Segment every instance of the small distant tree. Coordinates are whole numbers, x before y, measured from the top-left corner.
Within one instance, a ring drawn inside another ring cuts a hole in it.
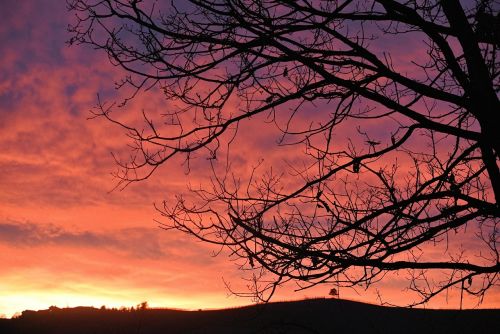
[[[124,128],[133,142],[130,161],[118,161],[120,186],[145,180],[179,155],[188,168],[202,156],[212,174],[210,181],[157,208],[166,218],[163,228],[179,230],[201,240],[228,248],[244,269],[253,270],[253,296],[267,301],[278,286],[290,280],[298,283],[301,289],[333,281],[341,286],[368,286],[392,274],[408,277],[408,288],[420,294],[420,304],[471,278],[474,283],[465,291],[480,298],[499,281],[498,225],[500,218],[500,142],[498,119],[500,113],[499,24],[499,1],[411,0],[197,0],[164,2],[129,0],[69,0],[69,8],[76,16],[76,23],[70,27],[70,43],[87,44],[108,54],[110,62],[128,73],[116,86],[132,88],[132,98],[146,90],[158,90],[170,101],[167,108],[158,105],[158,116],[140,112],[143,123],[120,120],[115,104],[100,103],[94,114]],[[232,144],[241,139],[242,130],[247,132],[247,141],[258,142],[267,134],[274,133],[274,138],[256,148],[253,163]],[[266,170],[262,158],[285,149],[284,162],[273,160]]]
[[[335,298],[338,298],[339,296],[339,292],[337,288],[332,288],[329,293],[329,295]]]
[[[148,309],[149,306],[147,301],[144,301],[137,305],[137,310],[144,310]]]

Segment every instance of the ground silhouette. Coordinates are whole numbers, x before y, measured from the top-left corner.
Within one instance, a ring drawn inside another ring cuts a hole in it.
[[[166,309],[121,310],[98,309],[90,307],[83,307],[60,309],[56,308],[40,311],[24,311],[19,318],[0,320],[0,333],[8,334],[21,333],[49,333],[54,334],[65,333],[107,333],[127,334],[132,333],[270,333],[446,333],[493,333],[495,328],[500,328],[500,310],[433,310],[385,307],[337,299],[311,299],[302,301],[269,303],[233,309],[189,311]]]

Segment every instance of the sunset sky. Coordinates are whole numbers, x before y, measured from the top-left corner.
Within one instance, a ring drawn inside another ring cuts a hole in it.
[[[153,205],[177,193],[186,192],[188,182],[194,184],[205,181],[186,174],[182,166],[172,166],[159,172],[147,181],[114,191],[117,181],[111,174],[117,169],[111,153],[126,153],[126,140],[123,131],[100,119],[89,120],[91,108],[96,105],[98,92],[102,98],[115,98],[114,82],[123,76],[123,72],[111,66],[105,54],[83,47],[68,47],[65,42],[70,38],[66,30],[72,19],[63,0],[0,1],[0,132],[0,316],[10,316],[25,309],[43,309],[55,304],[60,307],[84,305],[132,306],[146,300],[153,306],[193,309],[223,307],[250,304],[252,300],[230,296],[224,282],[229,282],[235,290],[245,290],[244,275],[223,251],[217,258],[212,256],[218,249],[199,242],[180,233],[161,230],[155,220],[160,218]],[[131,103],[130,107],[156,113],[169,102],[151,91],[138,97]],[[327,296],[331,286],[319,286],[311,290],[296,292],[291,284],[277,293],[276,300]],[[401,291],[406,282],[384,282],[378,287],[396,302],[404,303],[405,298]],[[341,291],[341,297],[376,303],[376,291],[360,289]],[[500,292],[498,288],[487,295],[481,307],[500,307]],[[436,307],[457,307],[456,298],[450,296],[449,304],[442,298],[430,306]]]

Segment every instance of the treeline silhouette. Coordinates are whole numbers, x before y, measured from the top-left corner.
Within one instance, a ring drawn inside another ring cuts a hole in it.
[[[59,334],[74,333],[116,334],[159,333],[340,333],[344,332],[357,333],[363,332],[371,333],[492,333],[500,327],[500,310],[433,310],[384,307],[337,299],[312,299],[303,301],[270,303],[232,309],[188,311],[169,309],[154,309],[145,307],[114,309],[86,307],[62,308],[52,307],[48,310],[36,311],[25,311],[17,318],[0,320],[0,333],[8,334],[21,333]]]

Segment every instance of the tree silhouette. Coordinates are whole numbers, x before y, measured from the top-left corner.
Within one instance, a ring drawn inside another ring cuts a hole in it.
[[[67,4],[76,17],[69,43],[88,44],[107,53],[111,62],[128,73],[117,88],[134,90],[120,105],[100,103],[94,113],[126,129],[133,143],[130,161],[118,161],[120,186],[147,179],[161,166],[181,155],[188,170],[194,158],[206,157],[210,166],[211,182],[157,208],[164,216],[163,228],[180,230],[203,241],[227,247],[244,269],[253,269],[253,295],[266,301],[283,282],[297,281],[301,289],[332,281],[341,286],[371,285],[390,273],[406,275],[410,288],[421,296],[414,304],[425,302],[452,287],[462,288],[481,299],[491,286],[498,284],[499,254],[497,250],[500,190],[498,117],[499,111],[499,3],[495,1],[460,2],[451,0],[434,1],[195,0],[164,3],[143,1],[71,0]],[[140,115],[144,125],[124,122],[114,111],[145,90],[160,89],[171,104],[157,116]],[[278,140],[262,144],[261,158],[238,167],[234,161],[243,129],[252,129],[255,141],[268,132]],[[268,159],[267,155],[282,149],[287,159]]]

